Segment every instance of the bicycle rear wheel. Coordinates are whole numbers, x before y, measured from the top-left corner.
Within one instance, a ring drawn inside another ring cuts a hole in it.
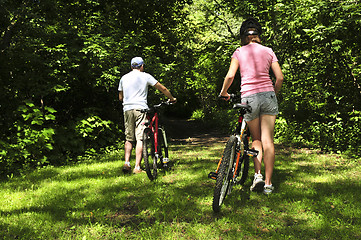
[[[152,180],[156,179],[157,175],[157,158],[155,154],[155,150],[154,137],[152,131],[148,128],[146,128],[143,133],[143,154],[145,169],[149,179]]]
[[[226,145],[221,163],[218,172],[215,189],[214,191],[213,202],[212,207],[214,212],[220,212],[221,206],[227,194],[229,194],[233,184],[233,175],[235,160],[236,160],[237,146],[238,139],[234,136],[231,136]]]

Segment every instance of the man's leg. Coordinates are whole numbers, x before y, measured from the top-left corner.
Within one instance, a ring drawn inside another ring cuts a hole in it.
[[[143,172],[140,167],[141,167],[141,162],[143,154],[143,141],[142,141],[144,129],[146,118],[146,114],[139,111],[140,112],[137,112],[135,131],[136,133],[136,140],[137,138],[136,145],[136,150],[135,148],[136,156],[136,160],[135,167],[133,171],[135,173],[139,173]]]
[[[126,140],[124,147],[125,163],[123,167],[123,172],[125,173],[129,173],[131,171],[130,160],[132,149],[133,148],[133,144],[131,142]]]
[[[126,164],[130,164],[130,159],[133,146],[133,144],[129,141],[125,141],[124,150],[125,148],[125,162]]]
[[[134,126],[134,120],[133,111],[131,110],[124,112],[124,120],[125,130],[126,140],[124,145],[124,149],[125,163],[123,167],[123,171],[124,173],[128,173],[131,171],[130,162],[131,154],[133,146],[134,132],[135,131]]]
[[[136,169],[140,169],[141,162],[142,158],[143,144],[144,143],[140,140],[138,140],[136,144],[136,160],[135,167]]]

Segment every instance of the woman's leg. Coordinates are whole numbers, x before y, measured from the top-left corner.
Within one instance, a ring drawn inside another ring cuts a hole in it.
[[[274,166],[275,159],[274,138],[274,131],[276,116],[270,115],[262,115],[260,118],[261,140],[264,153],[264,157],[265,173],[265,184],[267,185],[271,185],[272,183],[271,179],[272,177]]]
[[[253,120],[248,122],[248,124],[252,139],[252,148],[253,148],[258,151],[259,151],[259,153],[257,157],[254,157],[254,162],[255,172],[256,174],[260,174],[261,173],[261,169],[263,152],[261,138],[261,125],[260,118],[257,118]]]

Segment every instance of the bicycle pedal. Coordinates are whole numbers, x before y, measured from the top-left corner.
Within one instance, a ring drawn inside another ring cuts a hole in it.
[[[249,156],[254,157],[258,156],[259,151],[258,150],[250,149],[248,150],[246,150],[246,154]]]
[[[162,162],[164,163],[162,164],[167,164],[169,162],[169,158],[163,158]]]
[[[214,180],[216,180],[218,175],[216,172],[211,172],[208,174],[208,178],[210,178]]]

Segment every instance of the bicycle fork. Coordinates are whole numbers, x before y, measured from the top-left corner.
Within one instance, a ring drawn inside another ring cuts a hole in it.
[[[158,117],[157,112],[153,117],[152,119],[152,123],[150,124],[152,127],[154,122],[154,126],[152,130],[154,132],[155,144],[155,155],[156,159],[162,159],[162,163],[166,165],[169,161],[168,154],[168,144],[165,131],[158,123]],[[166,156],[162,156],[162,154],[161,147],[162,149],[161,142],[158,140],[160,139],[159,132],[161,132],[163,140],[164,146],[164,155]]]
[[[162,158],[162,162],[165,167],[169,161],[168,148],[168,144],[165,130],[163,128],[159,127],[159,129],[162,133],[163,137],[164,151],[164,155],[166,156],[161,156]]]

